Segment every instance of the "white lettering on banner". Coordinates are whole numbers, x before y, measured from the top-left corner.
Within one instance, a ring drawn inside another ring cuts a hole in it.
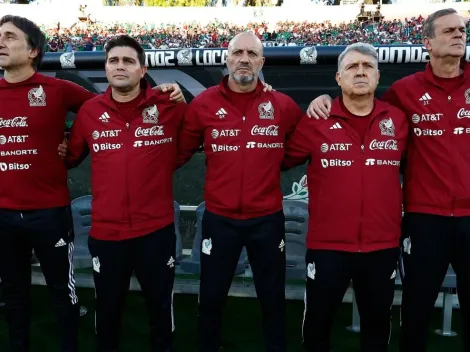
[[[423,47],[397,46],[391,46],[389,47],[377,47],[376,50],[377,50],[379,63],[424,63],[429,61],[429,54],[425,48]]]
[[[371,159],[366,159],[365,164],[365,165],[370,166],[375,166],[373,165],[382,166],[400,166],[400,160],[389,160]]]
[[[94,152],[96,152],[110,150],[116,150],[121,148],[122,146],[122,144],[109,143],[103,143],[97,144],[99,143],[95,143],[92,145]]]
[[[382,141],[378,141],[375,139],[371,141],[369,148],[371,150],[398,150],[398,145],[396,140],[390,139],[392,140]]]
[[[27,121],[27,117],[15,117],[11,119],[6,119],[0,118],[0,128],[19,127],[28,127]]]
[[[470,110],[466,110],[463,108],[462,108],[458,111],[457,118],[459,119],[466,118],[470,118]]]
[[[213,152],[234,151],[236,151],[235,152],[239,150],[239,146],[223,145],[211,144],[212,150]]]
[[[424,136],[442,136],[445,130],[438,130],[426,129],[414,128],[414,132],[417,137]]]
[[[240,131],[242,130],[238,129],[227,129],[221,130],[213,129],[211,133],[211,137],[214,139],[218,138],[219,137],[231,137],[238,136]]]
[[[0,163],[0,171],[4,172],[10,170],[27,170],[30,168],[31,164],[10,163],[2,163],[4,162]]]
[[[92,136],[93,139],[96,140],[100,138],[117,137],[118,137],[121,130],[105,130],[105,131],[98,132],[100,131],[93,131]]]
[[[348,167],[352,165],[353,161],[351,160],[331,159],[321,159],[321,164],[323,168],[332,167]]]
[[[0,156],[11,156],[16,155],[14,156],[29,155],[37,155],[38,153],[37,149],[27,149],[29,150],[24,150],[6,151],[0,151]]]
[[[434,114],[420,114],[422,115],[417,114],[413,114],[412,117],[412,122],[416,124],[420,122],[436,122],[441,120],[441,117],[444,115],[441,113],[438,113]]]
[[[279,126],[277,125],[272,125],[264,127],[261,127],[257,125],[254,125],[251,131],[252,136],[253,135],[272,136],[278,136],[278,130]]]
[[[195,57],[195,61],[197,66],[225,66],[227,59],[228,50],[219,50],[196,50]]]
[[[0,135],[0,143],[1,145],[9,143],[24,143],[28,137],[28,135],[10,136],[7,137],[3,135]]]
[[[138,127],[135,132],[135,137],[155,136],[162,136],[164,135],[163,126],[151,126],[153,127],[145,128]]]
[[[175,52],[173,51],[148,51],[150,52],[145,52],[146,60],[146,66],[149,67],[156,67],[175,66]]]

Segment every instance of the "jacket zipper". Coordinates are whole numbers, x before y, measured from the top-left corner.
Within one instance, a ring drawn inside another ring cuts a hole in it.
[[[454,187],[452,194],[452,207],[450,216],[454,216],[455,202],[455,186]],[[450,134],[451,143],[451,155],[453,155],[453,151],[454,147],[453,141],[452,134]],[[455,180],[456,176],[455,167],[455,163],[452,163],[453,179]],[[450,118],[448,119],[449,123],[449,131],[452,131],[451,120]],[[452,99],[451,95],[448,95],[448,104],[451,104]],[[455,185],[455,181],[454,183],[454,185]]]
[[[365,154],[364,141],[365,140],[361,141],[361,159],[360,157],[361,167],[360,171],[361,173],[361,210],[359,231],[358,238],[358,242],[359,248],[358,252],[362,252],[362,238],[363,222],[364,200],[364,162],[365,164],[364,156]]]
[[[243,200],[244,170],[244,152],[246,145],[243,145],[243,143],[246,143],[244,136],[245,134],[245,125],[246,119],[245,114],[246,116],[246,110],[244,116],[242,116],[242,121],[241,136],[243,137],[241,140],[240,146],[241,152],[241,174],[240,187],[239,194],[240,192],[239,205],[239,214],[242,215],[243,213]]]
[[[130,207],[129,186],[129,175],[128,173],[129,167],[127,167],[128,163],[128,153],[129,143],[126,143],[127,145],[125,149],[125,165],[126,163],[125,172],[125,180],[126,194],[127,206],[128,220],[129,228],[132,229],[133,225],[132,226],[132,221]],[[126,142],[129,138],[128,134],[130,126],[129,122],[126,122],[126,133],[127,135]]]

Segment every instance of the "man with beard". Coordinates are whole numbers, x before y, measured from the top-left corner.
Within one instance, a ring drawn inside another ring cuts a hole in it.
[[[243,32],[234,37],[228,47],[227,65],[229,73],[219,84],[204,91],[190,103],[179,139],[179,159],[177,164],[181,165],[188,161],[200,145],[204,144],[207,165],[204,196],[206,207],[202,223],[202,245],[199,319],[200,339],[199,352],[219,352],[221,336],[222,311],[242,248],[246,246],[250,263],[253,271],[255,287],[261,304],[266,351],[271,352],[286,351],[285,328],[285,250],[284,217],[282,209],[282,196],[280,180],[280,168],[284,154],[284,143],[287,137],[294,129],[303,114],[295,102],[284,94],[273,91],[264,92],[258,75],[264,63],[263,47],[260,41],[253,33]]]
[[[437,11],[428,16],[423,27],[424,45],[429,52],[430,60],[425,70],[406,77],[394,83],[382,98],[405,112],[412,127],[407,149],[407,159],[404,177],[404,210],[402,242],[403,249],[402,272],[403,281],[402,322],[400,348],[401,352],[425,352],[429,323],[433,307],[450,263],[456,272],[460,311],[463,316],[463,327],[464,351],[470,351],[470,300],[470,118],[470,65],[462,60],[465,54],[466,32],[465,21],[451,8]],[[320,96],[311,103],[309,114],[316,118],[327,118],[331,105],[329,96]]]

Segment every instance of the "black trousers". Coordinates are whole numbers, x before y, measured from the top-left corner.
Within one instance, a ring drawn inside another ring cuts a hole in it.
[[[403,220],[403,236],[402,245],[404,244],[401,269],[403,281],[403,294],[401,315],[402,325],[400,344],[400,352],[425,352],[427,343],[430,318],[444,278],[450,263],[457,274],[457,287],[461,313],[463,317],[463,329],[461,335],[464,341],[464,351],[470,352],[470,289],[470,217],[449,217],[418,213],[406,213]]]
[[[12,352],[18,352],[29,351],[30,345],[29,339],[31,310],[29,297],[31,282],[31,257],[33,248],[38,259],[57,312],[58,324],[61,341],[61,351],[73,352],[77,351],[79,311],[78,299],[76,295],[73,265],[74,238],[71,213],[69,206],[31,211],[0,210],[0,274],[3,284],[3,299],[6,305],[6,316],[9,329],[10,347]]]
[[[285,323],[285,272],[286,268],[285,249],[285,219],[282,211],[266,216],[245,220],[236,220],[216,215],[206,210],[202,222],[202,232],[203,236],[201,258],[201,273],[199,305],[199,320],[200,352],[215,352],[220,350],[221,337],[222,312],[242,249],[245,245],[253,272],[255,287],[261,306],[263,317],[263,326],[266,348],[268,352],[286,352]],[[246,316],[233,319],[246,319]]]
[[[174,223],[148,235],[132,239],[120,241],[106,241],[89,238],[89,249],[93,259],[93,270],[96,293],[96,317],[97,351],[102,352],[118,351],[121,329],[122,315],[131,277],[134,271],[144,296],[149,316],[151,352],[172,352],[172,347],[174,326],[173,315],[173,288],[175,273],[175,267],[176,237]]]
[[[352,280],[357,303],[361,319],[360,326],[361,330],[360,341],[362,352],[384,352],[388,350],[391,325],[391,308],[393,303],[395,280],[399,255],[399,248],[394,248],[366,253],[354,253],[325,250],[307,250],[306,259],[307,270],[305,308],[303,327],[303,339],[305,350],[311,352],[331,352],[330,336],[335,315],[338,308],[342,303],[344,295]]]

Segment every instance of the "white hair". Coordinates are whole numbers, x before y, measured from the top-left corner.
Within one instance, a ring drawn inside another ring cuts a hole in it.
[[[372,57],[378,66],[378,55],[376,50],[375,47],[370,44],[366,43],[355,43],[346,47],[344,51],[339,55],[338,60],[338,71],[340,71],[341,70],[342,62],[347,54],[354,51]]]

